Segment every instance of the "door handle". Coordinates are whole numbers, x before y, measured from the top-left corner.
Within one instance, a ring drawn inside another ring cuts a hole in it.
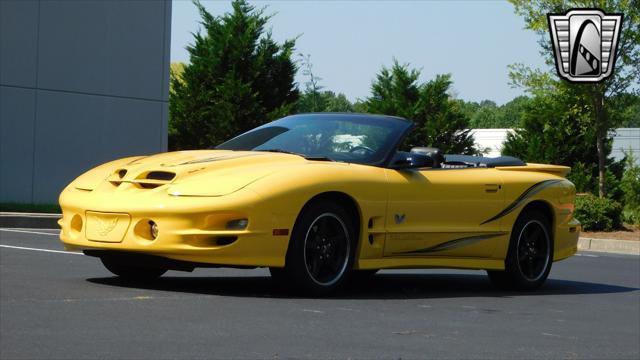
[[[490,193],[494,193],[498,192],[499,189],[501,189],[501,185],[497,184],[485,184],[485,192]]]

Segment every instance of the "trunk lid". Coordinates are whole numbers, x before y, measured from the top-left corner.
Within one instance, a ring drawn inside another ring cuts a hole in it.
[[[504,171],[526,171],[547,173],[563,177],[566,177],[570,172],[571,168],[566,166],[554,165],[542,164],[532,163],[528,163],[524,166],[498,166],[494,168]]]

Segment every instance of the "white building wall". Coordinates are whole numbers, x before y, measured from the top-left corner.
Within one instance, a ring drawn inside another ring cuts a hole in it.
[[[640,128],[617,128],[613,135],[612,156],[617,159],[622,159],[624,156],[624,152],[631,152],[636,160],[636,163],[640,165]]]
[[[491,157],[496,157],[501,155],[502,148],[503,144],[506,140],[508,133],[514,131],[511,129],[472,129],[471,133],[474,137],[475,142],[477,146],[486,151],[484,156]]]

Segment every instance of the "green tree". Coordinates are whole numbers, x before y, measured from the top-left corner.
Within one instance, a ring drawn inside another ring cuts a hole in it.
[[[502,151],[504,155],[515,156],[529,162],[558,164],[573,167],[568,179],[574,182],[578,192],[588,192],[597,193],[599,181],[598,158],[595,129],[591,127],[590,113],[585,99],[566,88],[566,83],[557,83],[558,87],[543,93],[538,94],[528,101],[522,110],[521,123],[514,132],[508,135]],[[622,193],[619,187],[620,180],[624,169],[624,164],[607,157],[605,174],[609,190],[607,196],[618,201],[623,200]],[[612,142],[609,137],[605,143],[605,153],[610,155]]]
[[[360,113],[367,113],[368,111],[367,104],[367,100],[365,99],[357,99],[353,104],[353,112]]]
[[[523,117],[526,106],[530,103],[531,99],[526,96],[518,96],[500,107],[500,120],[496,127],[501,128],[517,128],[521,122]]]
[[[610,99],[610,107],[611,111],[610,116],[613,116],[613,121],[621,127],[631,128],[632,127],[640,127],[640,97],[638,94],[628,93],[623,93],[615,96]]]
[[[345,95],[341,93],[337,94],[331,91],[325,91],[323,94],[325,107],[323,111],[328,112],[354,112],[354,108],[353,104],[349,101]]]
[[[597,156],[595,140],[595,132],[588,128],[578,128],[586,125],[585,119],[588,115],[579,104],[580,99],[572,96],[571,92],[554,91],[550,93],[537,95],[525,106],[520,124],[514,133],[509,133],[502,150],[502,154],[520,157],[525,161],[541,163],[549,163],[572,166],[574,163],[591,164],[597,163]]]
[[[184,71],[186,64],[181,62],[173,62],[171,63],[170,64],[170,78],[171,80],[175,79],[179,81],[182,81],[182,75]]]
[[[321,78],[314,74],[313,69],[313,65],[311,61],[311,55],[309,54],[305,55],[300,52],[299,57],[301,58],[302,70],[302,74],[308,77],[308,81],[305,82],[305,91],[299,102],[299,107],[304,110],[298,112],[320,112],[323,106],[320,91],[324,87],[320,85]]]
[[[296,108],[298,113],[323,112],[353,112],[353,106],[343,93],[336,94],[332,91],[321,91],[325,88],[319,82],[323,79],[317,76],[313,71],[313,66],[310,55],[299,54],[301,61],[302,74],[308,79],[305,83],[305,90],[298,101]]]
[[[448,153],[457,153],[470,154],[477,153],[472,136],[469,129],[469,119],[462,110],[459,102],[452,99],[448,93],[452,84],[450,75],[437,75],[435,79],[424,83],[419,82],[420,71],[415,69],[409,69],[408,65],[400,65],[395,59],[392,68],[383,67],[372,84],[372,96],[365,102],[367,112],[399,116],[415,121],[417,128],[404,143],[411,146],[427,145],[437,147]]]
[[[221,16],[213,16],[198,1],[194,2],[202,18],[203,31],[194,34],[194,43],[187,47],[190,57],[190,63],[184,66],[181,76],[171,78],[170,106],[170,130],[169,144],[171,149],[189,149],[210,147],[261,124],[290,113],[299,95],[294,79],[297,68],[295,62],[291,59],[296,40],[288,40],[281,44],[275,42],[265,28],[271,16],[264,15],[264,10],[257,10],[244,0],[233,0],[232,11]]]
[[[530,100],[528,96],[519,96],[500,106],[490,100],[484,100],[480,102],[466,102],[462,100],[458,100],[460,106],[463,112],[470,120],[470,127],[475,129],[498,128],[515,128],[519,126],[525,106]]]
[[[467,118],[471,119],[480,108],[480,103],[472,101],[467,102],[461,99],[457,99],[458,105],[460,109],[464,114]],[[470,119],[470,127],[475,127],[471,124],[471,120]]]
[[[533,70],[521,65],[512,66],[510,75],[514,84],[525,88],[532,93],[541,93],[556,85],[557,81],[554,74],[552,46],[548,32],[547,13],[561,13],[571,8],[597,7],[608,13],[615,12],[624,12],[624,20],[622,24],[618,50],[614,59],[616,66],[613,76],[602,82],[593,84],[575,84],[563,82],[565,89],[581,99],[581,104],[590,117],[584,121],[595,130],[595,136],[598,170],[598,191],[600,197],[605,197],[607,190],[606,184],[607,144],[608,132],[617,125],[615,116],[611,116],[613,104],[610,100],[618,95],[626,92],[636,84],[640,75],[640,3],[636,0],[618,0],[604,1],[582,0],[573,1],[555,0],[542,0],[533,2],[528,0],[509,0],[514,5],[516,13],[524,18],[527,27],[540,35],[539,43],[548,65],[547,71]]]
[[[337,94],[332,91],[323,91],[316,94],[310,92],[306,92],[301,95],[297,105],[297,113],[323,112],[354,112],[354,105],[348,100],[344,94]]]
[[[492,101],[488,100],[483,100],[479,105],[477,111],[471,116],[470,121],[470,126],[473,128],[496,128],[498,123],[500,122],[500,110],[496,103]]]

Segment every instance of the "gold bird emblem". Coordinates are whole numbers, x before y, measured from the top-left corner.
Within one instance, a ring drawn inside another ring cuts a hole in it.
[[[94,216],[94,219],[97,225],[97,229],[96,230],[101,236],[105,236],[113,230],[117,224],[118,220],[118,217],[113,217],[108,219],[104,219],[98,216]]]

